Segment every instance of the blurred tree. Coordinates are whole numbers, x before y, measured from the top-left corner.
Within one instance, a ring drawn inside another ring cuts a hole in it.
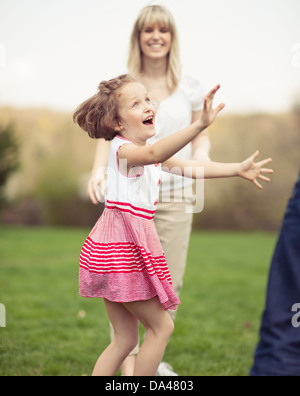
[[[18,146],[14,133],[14,129],[12,123],[6,127],[0,126],[0,209],[2,208],[5,200],[4,197],[4,187],[11,173],[13,173],[17,169],[19,165],[19,161],[18,157],[19,153]]]

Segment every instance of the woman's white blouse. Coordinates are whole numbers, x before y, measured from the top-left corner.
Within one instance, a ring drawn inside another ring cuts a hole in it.
[[[161,102],[157,110],[156,115],[155,128],[156,126],[156,135],[148,141],[152,144],[185,128],[191,124],[192,120],[192,113],[201,110],[202,108],[204,97],[204,92],[203,88],[197,79],[187,76],[183,76],[180,81],[177,88],[173,94]],[[183,178],[179,176],[171,175],[165,172],[162,172],[162,178],[161,191],[175,190],[193,184],[193,179]],[[175,155],[183,159],[192,159],[192,143],[190,143]]]

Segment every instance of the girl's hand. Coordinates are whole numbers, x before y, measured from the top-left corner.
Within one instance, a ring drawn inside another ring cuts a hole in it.
[[[216,93],[220,88],[220,85],[217,85],[207,94],[204,100],[204,103],[203,108],[200,115],[200,120],[204,128],[206,128],[211,124],[212,124],[215,119],[220,111],[225,107],[224,103],[221,104],[215,109],[212,108],[213,100]]]
[[[268,163],[272,162],[272,159],[270,158],[257,163],[254,162],[255,160],[259,155],[259,151],[258,151],[250,157],[248,159],[241,163],[241,167],[238,175],[243,178],[252,182],[255,186],[261,190],[263,188],[259,182],[256,180],[259,179],[266,182],[270,182],[270,179],[260,174],[263,173],[272,174],[275,172],[271,169],[262,168]]]

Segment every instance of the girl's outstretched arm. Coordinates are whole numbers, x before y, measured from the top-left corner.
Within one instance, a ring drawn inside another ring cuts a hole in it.
[[[273,169],[263,168],[273,160],[269,158],[256,163],[255,161],[259,155],[259,150],[250,157],[241,163],[221,163],[206,161],[195,161],[183,160],[176,157],[173,157],[163,163],[163,170],[178,175],[196,179],[203,176],[203,172],[197,172],[198,167],[204,169],[204,179],[233,177],[238,176],[252,182],[257,188],[262,189],[261,184],[256,180],[258,179],[266,182],[270,182],[270,179],[262,175],[262,173],[269,174],[273,174]]]
[[[204,105],[200,115],[200,118],[188,127],[170,136],[165,138],[150,146],[124,145],[119,151],[119,159],[127,160],[127,165],[128,169],[135,166],[141,166],[164,162],[175,154],[190,142],[211,124],[215,119],[220,111],[224,108],[225,104],[221,104],[215,109],[212,108],[213,100],[216,93],[219,89],[221,85],[216,85],[206,96],[204,100]]]

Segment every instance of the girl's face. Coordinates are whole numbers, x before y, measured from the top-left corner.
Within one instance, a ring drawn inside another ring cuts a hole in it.
[[[155,122],[155,109],[144,86],[136,81],[131,83],[127,84],[121,89],[118,104],[119,114],[121,121],[119,130],[123,136],[140,145],[144,145],[148,139],[155,135],[154,120]]]
[[[157,23],[152,26],[144,26],[140,34],[140,47],[142,52],[144,56],[154,59],[158,59],[167,57],[170,51],[172,42],[172,35],[170,31],[167,27],[162,26]]]

